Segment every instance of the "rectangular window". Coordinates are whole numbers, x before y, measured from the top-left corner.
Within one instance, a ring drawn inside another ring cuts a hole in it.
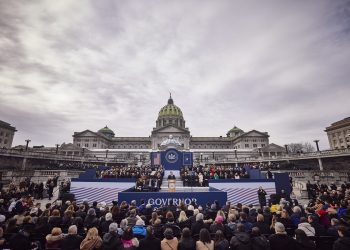
[[[7,133],[6,132],[5,137],[8,137],[10,135]]]
[[[80,143],[78,143],[77,146],[80,147]]]
[[[89,142],[89,139],[85,139],[85,142]]]
[[[257,144],[253,144],[253,148],[257,148]]]
[[[93,147],[97,147],[97,144],[93,144]]]
[[[245,148],[249,148],[249,144],[245,144]]]
[[[6,138],[4,141],[4,144],[7,144],[8,142]]]
[[[253,139],[253,142],[256,142],[256,139]]]
[[[89,144],[85,144],[85,147],[89,147]]]
[[[265,147],[265,144],[261,144],[261,147]]]

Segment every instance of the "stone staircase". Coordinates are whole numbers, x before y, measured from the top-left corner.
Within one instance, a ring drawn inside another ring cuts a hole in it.
[[[175,171],[172,171],[176,178],[176,192],[207,192],[209,191],[209,187],[185,187],[184,188],[183,183],[180,177],[180,173],[181,172],[173,170]],[[163,178],[161,187],[160,192],[169,192],[168,187],[168,179],[167,181],[168,176],[170,173],[170,171],[165,171],[164,177]]]

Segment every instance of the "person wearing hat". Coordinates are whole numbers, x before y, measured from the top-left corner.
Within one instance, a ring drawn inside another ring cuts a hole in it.
[[[173,230],[170,228],[166,228],[164,232],[164,238],[161,242],[161,250],[177,250],[178,246],[178,240],[173,234]]]
[[[225,228],[223,224],[224,218],[222,216],[218,215],[218,217],[217,215],[214,222],[211,226],[210,224],[210,231],[211,233],[215,233],[218,231],[216,230],[221,230],[223,233],[225,230]]]
[[[296,242],[294,239],[287,235],[285,228],[283,224],[279,222],[276,222],[275,225],[275,234],[269,236],[269,238],[270,246],[271,250],[279,250],[283,249],[284,250],[295,250],[296,248]]]

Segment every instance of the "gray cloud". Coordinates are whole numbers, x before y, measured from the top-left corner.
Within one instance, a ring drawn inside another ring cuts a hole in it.
[[[0,2],[0,119],[9,122],[18,128],[14,144],[23,144],[24,139],[32,138],[33,144],[53,145],[58,142],[69,142],[74,131],[89,129],[96,130],[107,124],[121,136],[148,136],[155,123],[159,109],[166,103],[169,91],[173,92],[175,103],[182,108],[185,118],[193,136],[223,136],[234,124],[245,130],[256,129],[269,132],[272,141],[279,144],[320,139],[322,148],[329,147],[323,129],[335,121],[349,116],[350,70],[350,3],[344,0],[296,1],[134,1],[60,1],[54,5],[49,1],[22,1]]]

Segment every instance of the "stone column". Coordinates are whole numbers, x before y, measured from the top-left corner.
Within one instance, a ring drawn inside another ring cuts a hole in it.
[[[318,160],[318,164],[319,164],[320,171],[321,171],[325,170],[323,169],[323,165],[322,160],[319,156]]]

